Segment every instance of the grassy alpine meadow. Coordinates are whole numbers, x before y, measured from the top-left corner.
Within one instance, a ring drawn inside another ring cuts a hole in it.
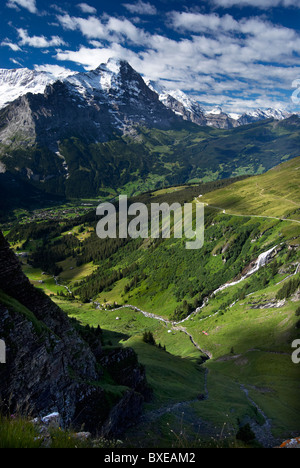
[[[299,221],[300,198],[299,187],[300,156],[273,168],[265,174],[247,179],[247,180],[209,194],[204,195],[203,202],[213,206],[219,207],[224,210],[228,210],[228,213],[233,214],[264,216],[283,218],[294,218]]]
[[[154,391],[154,399],[148,406],[152,408],[158,408],[163,404],[173,403],[195,399],[204,389],[204,375],[199,366],[202,356],[194,347],[188,337],[183,332],[172,330],[171,323],[169,327],[151,318],[145,317],[129,308],[107,311],[96,309],[94,305],[88,305],[57,299],[57,303],[69,316],[77,319],[84,325],[89,325],[95,327],[99,325],[103,331],[103,345],[108,348],[119,345],[132,347],[139,355],[139,362],[146,367],[148,380]],[[146,344],[143,340],[143,334],[147,331],[152,332],[155,340],[155,345]]]

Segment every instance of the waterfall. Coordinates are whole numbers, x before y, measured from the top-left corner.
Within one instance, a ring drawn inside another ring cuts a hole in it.
[[[234,282],[228,283],[220,287],[212,293],[212,296],[217,293],[227,288],[238,284],[256,272],[262,267],[265,266],[271,253],[278,247],[276,246],[259,255],[258,259],[256,260],[255,264],[251,270],[239,280]]]
[[[224,284],[212,293],[210,297],[214,296],[216,293],[220,292],[229,287],[236,285],[240,283],[266,265],[271,253],[278,247],[276,246],[261,254],[260,254],[255,263],[255,264],[251,270],[239,280],[234,282]],[[173,322],[174,326],[175,325],[181,324],[190,319],[192,316],[197,314],[207,305],[209,298],[205,298],[202,305],[184,319],[178,322]],[[212,315],[216,315],[218,313]]]

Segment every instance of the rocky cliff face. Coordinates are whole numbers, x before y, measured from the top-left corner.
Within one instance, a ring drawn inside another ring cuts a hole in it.
[[[6,345],[6,364],[0,364],[0,402],[2,411],[11,413],[15,411],[29,412],[34,416],[43,416],[52,412],[60,413],[64,423],[80,427],[83,423],[89,431],[102,430],[105,435],[112,435],[116,432],[120,433],[133,422],[137,412],[141,413],[144,399],[143,392],[147,398],[147,384],[144,371],[138,363],[137,358],[131,349],[131,363],[128,367],[128,350],[119,349],[114,354],[118,355],[119,371],[121,377],[125,367],[128,378],[125,384],[129,390],[122,396],[115,399],[113,406],[101,386],[102,373],[99,359],[103,358],[99,343],[96,355],[82,338],[66,315],[45,295],[33,287],[23,273],[18,260],[0,232],[0,338],[4,340]],[[111,360],[106,355],[105,366],[109,373],[110,363],[115,371],[115,358]],[[128,416],[118,415],[118,407]]]
[[[236,127],[239,126],[238,121],[235,120],[231,118],[225,113],[223,112],[221,108],[216,111],[217,112],[206,113],[206,125],[216,128],[223,129],[231,129]]]

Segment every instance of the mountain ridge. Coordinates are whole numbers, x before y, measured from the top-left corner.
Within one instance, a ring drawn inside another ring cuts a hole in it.
[[[32,146],[35,138],[47,147],[52,142],[51,148],[58,150],[56,142],[64,138],[80,134],[90,141],[107,141],[114,133],[120,135],[130,131],[133,126],[141,123],[155,125],[162,128],[168,128],[179,119],[159,101],[155,93],[148,88],[140,76],[127,62],[119,61],[119,67],[113,71],[106,67],[100,66],[92,72],[78,74],[65,80],[59,80],[46,86],[43,94],[28,93],[19,97],[0,111],[0,139],[2,144],[15,146],[16,134],[23,138],[22,145]]]
[[[184,119],[200,125],[205,125],[225,129],[233,128],[272,118],[276,120],[283,120],[290,117],[295,114],[282,109],[271,108],[267,109],[256,109],[252,111],[246,111],[241,114],[231,113],[227,113],[223,111],[222,107],[217,106],[209,110],[203,108],[198,101],[190,97],[181,90],[169,90],[161,86],[157,83],[153,81],[148,81],[148,86],[158,93],[159,98],[165,105],[173,110],[176,114],[181,115]]]
[[[77,85],[79,93],[85,91],[94,87],[95,90],[108,90],[110,86],[118,83],[115,79],[119,72],[121,64],[125,64],[130,67],[129,63],[124,60],[114,59],[109,59],[107,63],[102,63],[94,70],[83,72],[75,72],[67,71],[59,75],[55,75],[50,72],[42,71],[30,70],[26,68],[12,69],[0,69],[0,110],[27,93],[38,94],[43,94],[47,86],[52,85],[57,81]],[[205,109],[194,99],[190,97],[181,90],[169,90],[152,81],[146,80],[142,78],[146,85],[159,96],[159,100],[163,103],[165,107],[172,110],[176,115],[196,124],[228,129],[266,119],[273,118],[280,120],[289,117],[294,114],[280,109],[258,109],[251,111],[246,111],[238,116],[233,113],[226,113],[219,107],[209,110]],[[94,79],[98,71],[106,72],[106,76],[101,83]]]

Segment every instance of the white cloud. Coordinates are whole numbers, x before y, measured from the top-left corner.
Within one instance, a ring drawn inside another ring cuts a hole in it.
[[[47,64],[43,65],[35,65],[34,68],[37,71],[41,72],[45,72],[52,75],[56,78],[58,79],[66,77],[74,74],[77,73],[73,71],[64,67],[57,65],[50,64]]]
[[[94,14],[98,13],[97,12],[96,8],[93,7],[85,3],[81,3],[77,5],[78,9],[79,7],[83,13]]]
[[[76,20],[76,18],[70,16],[69,14],[65,13],[66,14],[58,15],[57,14],[57,18],[64,29],[69,30],[73,30],[74,32],[77,28],[78,30],[78,24]]]
[[[30,12],[34,14],[38,13],[38,11],[36,5],[36,0],[8,0],[7,5],[8,7],[13,8],[17,8],[18,6],[22,7],[26,9]]]
[[[107,17],[101,21],[101,20],[94,16],[91,16],[87,18],[75,17],[74,18],[67,14],[63,15],[58,15],[57,18],[65,30],[79,30],[87,39],[104,39],[113,42],[118,41],[122,42],[126,39],[135,44],[143,45],[147,43],[150,35],[146,33],[141,29],[137,28],[134,24],[127,19],[120,19],[113,17]]]
[[[223,59],[227,58],[233,62],[233,68],[235,63],[243,62],[247,62],[249,66],[256,61],[268,63],[274,62],[287,65],[291,63],[295,63],[295,54],[299,56],[300,50],[300,36],[295,30],[280,26],[274,25],[267,21],[257,17],[243,18],[238,21],[234,19],[231,15],[220,16],[216,14],[183,13],[173,12],[170,16],[169,25],[179,31],[193,34],[193,40],[200,42],[201,51],[209,57],[216,55],[220,55]]]
[[[15,59],[11,58],[10,57],[10,61],[15,65],[17,65],[22,68],[23,66],[21,62]]]
[[[184,30],[196,33],[204,32],[210,30],[223,31],[221,30],[229,31],[238,30],[238,22],[230,15],[225,15],[221,17],[216,14],[205,14],[186,12],[172,12],[170,16],[170,25],[174,27],[175,29]]]
[[[3,41],[0,45],[2,46],[6,46],[10,48],[11,50],[16,52],[17,51],[21,51],[21,49],[18,45],[11,42],[7,40]]]
[[[126,38],[135,44],[143,45],[148,43],[149,37],[150,35],[146,33],[142,29],[138,28],[132,23],[126,19],[121,20],[117,18],[110,17],[106,27],[109,32]]]
[[[100,48],[104,47],[103,43],[99,42],[101,41],[95,40],[91,40],[90,39],[89,44],[92,46],[96,48]]]
[[[44,36],[34,36],[30,37],[27,31],[21,28],[20,27],[17,31],[19,35],[20,39],[20,45],[26,45],[37,48],[57,47],[59,46],[66,45],[66,44],[63,39],[58,36],[52,36],[51,39],[48,39]]]
[[[261,9],[267,9],[275,7],[295,7],[300,8],[300,4],[299,0],[211,0],[212,3],[216,5],[221,7],[228,8],[235,6],[240,7],[249,7],[249,6]]]
[[[73,24],[76,25],[76,29],[79,29],[84,36],[88,38],[104,38],[107,36],[107,32],[105,27],[98,18],[92,16],[87,19],[83,18],[72,18]]]
[[[111,43],[110,47],[104,48],[90,48],[82,46],[76,51],[67,50],[65,51],[58,51],[56,56],[57,60],[64,61],[69,61],[74,62],[83,66],[87,70],[91,70],[96,68],[102,63],[106,63],[109,58],[118,58],[126,60],[132,63],[134,58],[135,58],[135,54],[129,50],[124,48],[119,44],[115,43]]]
[[[135,4],[127,3],[122,5],[131,13],[141,15],[155,15],[157,14],[157,10],[155,6],[150,4],[149,2],[144,2],[140,0],[136,3]]]

